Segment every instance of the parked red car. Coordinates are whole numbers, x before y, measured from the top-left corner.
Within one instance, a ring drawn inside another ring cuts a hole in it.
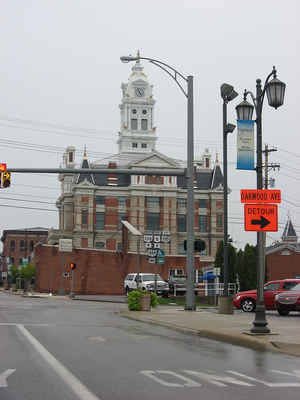
[[[300,313],[300,284],[295,285],[290,291],[280,293],[275,296],[275,305],[277,310],[279,314],[283,316],[287,316],[288,315],[290,311],[299,311]]]
[[[300,284],[300,279],[285,279],[283,280],[279,280],[267,282],[264,286],[264,303],[266,309],[275,309],[275,296],[281,292],[289,290],[298,284]],[[250,291],[239,292],[235,295],[234,300],[234,306],[239,309],[241,309],[245,312],[253,312],[256,306],[257,290],[248,290]]]

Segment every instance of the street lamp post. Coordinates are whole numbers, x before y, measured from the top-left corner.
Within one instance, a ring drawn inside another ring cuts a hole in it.
[[[267,76],[263,89],[260,78],[256,80],[256,99],[252,92],[245,90],[244,95],[244,101],[236,107],[237,115],[238,120],[252,120],[253,109],[255,108],[256,112],[257,140],[256,150],[257,154],[256,172],[257,174],[257,189],[263,189],[262,158],[262,110],[265,93],[267,93],[268,102],[270,106],[276,109],[282,105],[283,105],[286,85],[277,79],[277,73],[274,66],[272,72]],[[255,318],[251,332],[255,334],[271,333],[267,325],[264,302],[264,282],[265,268],[263,231],[257,231],[257,301]],[[248,93],[251,97],[254,105],[254,107],[249,103],[246,100]],[[273,80],[269,81],[272,76],[273,76]]]
[[[232,314],[233,310],[232,304],[232,300],[229,296],[228,289],[229,276],[228,253],[228,195],[227,172],[227,137],[228,133],[232,133],[235,129],[235,125],[227,123],[227,104],[231,101],[238,96],[238,94],[231,85],[224,83],[221,86],[221,96],[223,100],[223,163],[224,185],[224,238],[223,240],[224,244],[223,248],[224,270],[224,288],[223,295],[219,299],[219,305],[218,312],[224,314]]]
[[[169,65],[161,61],[152,58],[142,57],[138,54],[138,57],[128,56],[124,56],[120,57],[121,61],[126,63],[131,61],[146,60],[164,70],[176,83],[187,99],[187,166],[186,170],[187,188],[187,285],[185,310],[195,310],[194,276],[194,166],[194,138],[193,115],[193,76],[185,76]],[[179,79],[185,82],[186,86],[186,89],[184,89]]]

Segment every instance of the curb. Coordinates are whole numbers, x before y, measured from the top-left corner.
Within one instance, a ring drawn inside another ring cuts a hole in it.
[[[199,336],[205,338],[223,342],[248,348],[259,351],[268,351],[300,357],[300,350],[299,345],[297,345],[299,349],[298,352],[289,348],[292,345],[279,342],[272,341],[268,342],[264,341],[264,342],[247,335],[247,332],[238,333],[230,335],[218,331],[206,329],[201,329],[201,330],[184,327],[171,323],[167,322],[159,321],[149,318],[145,319],[140,317],[137,315],[130,315],[126,312],[121,312],[120,315],[121,316],[129,319],[152,324],[164,327],[175,330],[180,332],[187,333]]]

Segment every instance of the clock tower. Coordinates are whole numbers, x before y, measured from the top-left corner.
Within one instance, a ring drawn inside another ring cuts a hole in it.
[[[147,77],[143,71],[144,68],[138,59],[132,68],[132,72],[127,83],[123,83],[121,86],[122,92],[122,100],[120,105],[121,117],[121,124],[118,141],[119,153],[130,152],[148,153],[154,151],[157,138],[156,133],[156,129],[154,125],[153,114],[155,101],[153,98],[152,92],[153,86],[149,84]]]

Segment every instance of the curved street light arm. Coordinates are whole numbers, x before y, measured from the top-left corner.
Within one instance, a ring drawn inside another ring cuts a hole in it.
[[[245,89],[244,94],[244,100],[246,100],[248,93],[251,97],[256,111],[257,113],[257,102],[255,97],[253,93],[254,92],[248,91]]]
[[[271,76],[275,76],[273,77],[276,78],[276,72],[277,72],[275,68],[275,66],[273,66],[273,70],[272,71],[267,77],[265,81],[265,82],[260,98],[261,110],[262,110],[264,98],[266,90],[267,85],[269,80],[271,77]]]
[[[162,69],[176,82],[180,89],[187,98],[188,96],[188,95],[178,80],[177,77],[178,76],[186,82],[188,81],[187,78],[174,68],[167,64],[158,60],[149,58],[147,57],[139,57],[138,59],[148,60],[148,61]],[[170,70],[174,73],[172,73],[168,70]]]

